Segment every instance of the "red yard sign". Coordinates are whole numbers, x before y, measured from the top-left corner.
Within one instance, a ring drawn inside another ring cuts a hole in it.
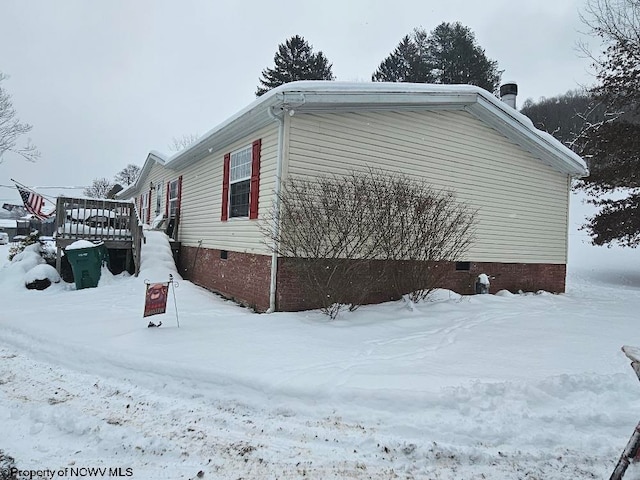
[[[157,283],[147,284],[145,300],[144,317],[160,314],[164,314],[166,311],[166,307],[168,295],[168,289],[169,283],[165,282],[163,283]]]

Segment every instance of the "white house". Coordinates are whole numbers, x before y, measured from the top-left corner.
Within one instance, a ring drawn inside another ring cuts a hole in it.
[[[142,218],[148,222],[160,214],[173,219],[173,235],[180,245],[179,268],[184,278],[261,310],[293,310],[310,307],[286,268],[286,260],[272,255],[259,228],[260,220],[270,212],[282,183],[292,176],[314,177],[372,167],[411,175],[436,187],[455,191],[457,197],[477,208],[476,239],[465,258],[451,264],[446,286],[462,293],[472,293],[472,279],[482,272],[492,276],[492,289],[564,291],[567,256],[568,209],[571,179],[588,174],[584,160],[551,136],[536,129],[528,118],[486,91],[475,86],[392,83],[352,83],[307,81],[289,83],[270,91],[178,153],[168,158],[155,152],[149,153],[137,182],[119,194],[120,198],[135,198]]]

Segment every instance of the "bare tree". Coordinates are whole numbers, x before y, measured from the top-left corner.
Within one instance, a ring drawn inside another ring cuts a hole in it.
[[[5,153],[10,152],[17,154],[29,161],[34,161],[41,155],[28,138],[25,146],[19,147],[16,145],[19,138],[29,132],[32,128],[30,124],[21,123],[16,116],[16,112],[13,106],[11,95],[2,87],[1,82],[9,77],[0,72],[0,164],[2,161]]]
[[[94,179],[92,185],[86,188],[85,188],[83,192],[85,196],[93,198],[108,198],[107,196],[109,192],[113,186],[113,181],[112,183],[108,178],[100,178]]]
[[[172,141],[169,145],[169,150],[176,152],[180,151],[188,147],[192,144],[199,138],[199,134],[185,134],[180,137],[173,137]]]
[[[640,0],[586,0],[585,6],[580,15],[581,21],[594,33],[607,43],[618,43],[631,44],[640,56]]]
[[[129,164],[123,169],[118,173],[114,177],[115,182],[121,185],[128,186],[134,183],[137,179],[140,173],[140,167],[133,164]]]
[[[291,178],[279,194],[280,210],[263,221],[262,230],[270,240],[269,247],[280,256],[298,277],[306,296],[333,319],[344,308],[354,309],[375,295],[397,297],[407,293],[411,302],[423,299],[438,286],[446,272],[443,263],[462,259],[473,238],[473,226],[475,213],[448,191],[438,191],[424,183],[400,174],[391,174],[370,169],[364,172],[354,172],[345,176],[329,176],[316,179]]]

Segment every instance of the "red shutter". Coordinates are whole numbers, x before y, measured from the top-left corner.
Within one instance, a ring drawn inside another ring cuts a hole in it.
[[[250,195],[249,218],[252,219],[257,219],[258,217],[259,183],[260,177],[260,163],[261,143],[261,139],[255,140],[252,145],[252,166],[250,184]]]
[[[171,182],[169,181],[168,180],[166,190],[165,209],[165,218],[169,218],[169,208],[170,190],[170,186]]]
[[[180,216],[181,212],[181,204],[182,184],[182,175],[178,177],[178,184],[177,199],[176,216]]]
[[[148,194],[148,202],[147,215],[146,222],[150,224],[151,207],[152,193],[151,189]]]
[[[221,221],[228,221],[229,192],[230,176],[230,153],[226,153],[224,157],[223,175],[222,198],[222,204]]]

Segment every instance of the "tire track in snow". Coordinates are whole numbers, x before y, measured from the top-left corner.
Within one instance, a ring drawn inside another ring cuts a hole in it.
[[[43,465],[117,465],[133,467],[139,478],[193,478],[201,469],[208,478],[405,478],[409,479],[500,478],[597,478],[605,474],[615,458],[615,448],[594,452],[579,442],[561,449],[548,438],[549,448],[539,449],[540,439],[529,445],[526,431],[514,443],[512,423],[528,427],[557,421],[557,394],[582,395],[582,389],[590,387],[589,378],[551,381],[534,390],[524,385],[522,392],[507,385],[479,385],[476,392],[460,388],[447,391],[440,397],[425,398],[425,412],[411,424],[389,412],[353,419],[339,408],[277,404],[253,405],[249,402],[222,400],[204,388],[202,395],[187,387],[181,395],[161,386],[151,391],[124,380],[116,380],[78,372],[28,358],[10,348],[0,347],[0,405],[11,405],[0,410],[0,428],[12,430],[4,439],[18,449],[24,467]],[[569,430],[593,420],[595,426],[607,424],[608,420],[580,410],[580,405],[572,406],[572,398],[563,417]],[[521,402],[521,409],[530,419],[523,422],[512,408],[501,414],[501,402]],[[490,429],[492,438],[502,427],[507,448],[481,440]],[[531,410],[539,400],[534,395],[546,395],[549,409]],[[526,403],[533,394],[532,406]],[[519,451],[513,445],[523,445]]]

